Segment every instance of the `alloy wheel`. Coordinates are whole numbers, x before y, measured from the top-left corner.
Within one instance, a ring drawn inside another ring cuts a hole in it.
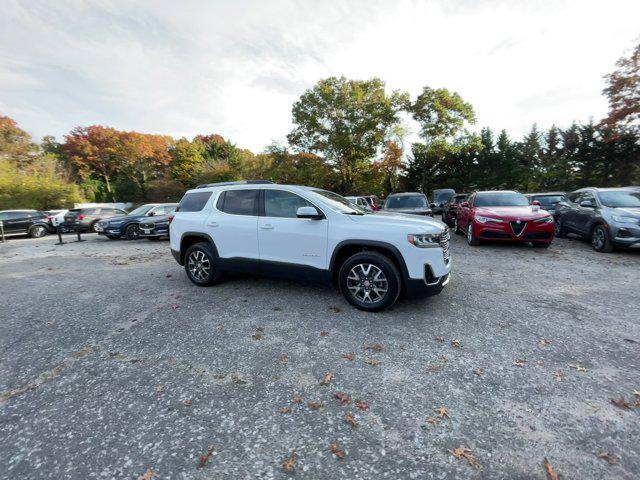
[[[353,297],[363,303],[375,304],[383,300],[388,291],[389,286],[387,278],[382,270],[374,264],[366,263],[362,263],[354,266],[349,272],[347,279],[347,288]]]
[[[45,228],[41,226],[38,226],[34,228],[33,233],[33,237],[38,238],[45,236],[46,232]]]
[[[195,250],[190,254],[187,262],[187,266],[193,278],[198,281],[202,282],[207,280],[211,274],[211,270],[212,270],[210,261],[206,254],[201,250]]]
[[[127,238],[128,238],[132,240],[137,240],[140,236],[140,230],[139,225],[135,224],[133,224],[128,227],[127,228],[126,232]]]
[[[471,243],[473,239],[473,226],[471,222],[470,222],[467,227],[467,238],[469,243]]]
[[[593,233],[591,242],[594,249],[599,250],[601,250],[604,246],[606,241],[605,234],[604,230],[600,227],[597,227],[594,231]]]

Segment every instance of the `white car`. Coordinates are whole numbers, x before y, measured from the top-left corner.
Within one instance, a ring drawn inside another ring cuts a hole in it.
[[[373,210],[371,206],[365,197],[351,196],[347,196],[343,197],[345,198],[352,203],[356,205],[369,212],[372,212]]]
[[[47,214],[47,218],[51,226],[55,229],[64,222],[64,216],[69,210],[47,210],[45,213]]]
[[[339,195],[319,188],[275,184],[264,181],[244,181],[204,185],[186,192],[179,205],[170,226],[170,239],[172,254],[194,284],[201,286],[213,285],[221,280],[227,271],[237,271],[335,283],[348,302],[361,310],[378,311],[393,305],[401,294],[426,296],[439,293],[449,281],[451,266],[449,247],[450,232],[444,224],[431,218],[389,213],[369,214]]]

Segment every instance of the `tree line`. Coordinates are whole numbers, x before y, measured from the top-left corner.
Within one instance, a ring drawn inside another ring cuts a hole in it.
[[[436,188],[453,188],[460,192],[476,189],[517,189],[523,191],[569,190],[588,185],[603,186],[640,185],[640,45],[628,56],[619,59],[613,72],[605,77],[605,94],[610,107],[607,118],[540,131],[535,124],[522,139],[512,139],[505,129],[497,133],[486,127],[476,133],[471,130],[477,119],[473,107],[458,94],[443,88],[424,87],[416,99],[401,91],[387,92],[382,79],[356,80],[339,77],[323,79],[302,94],[291,110],[294,127],[287,137],[287,144],[273,144],[257,155],[216,134],[197,135],[192,139],[123,131],[103,126],[76,127],[59,141],[49,135],[38,144],[10,118],[0,116],[0,209],[68,207],[78,201],[176,201],[186,189],[205,183],[243,179],[268,179],[276,182],[316,186],[347,194],[373,194],[381,196],[404,190],[429,192]],[[419,141],[408,144],[406,121],[418,126]]]

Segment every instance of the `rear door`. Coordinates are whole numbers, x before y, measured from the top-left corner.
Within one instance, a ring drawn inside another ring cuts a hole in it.
[[[28,215],[24,212],[6,212],[2,214],[3,221],[3,228],[5,233],[20,233],[25,231],[26,227],[23,225]]]
[[[316,206],[295,193],[278,189],[264,189],[264,211],[258,222],[258,234],[260,257],[261,261],[284,263],[309,266],[321,269],[326,269],[327,261],[327,245],[328,223],[326,217],[320,220],[304,219],[297,218],[297,209],[304,206]]]
[[[214,241],[220,258],[240,260],[259,260],[259,254],[257,233],[258,223],[258,202],[260,190],[256,188],[248,188],[246,189],[231,189],[222,191],[214,201],[215,205],[205,223],[204,229]]]
[[[594,195],[590,192],[583,192],[578,199],[574,216],[574,223],[575,227],[578,232],[586,235],[589,234],[591,224],[597,213],[597,203]],[[586,207],[580,206],[580,202],[584,202],[586,201],[590,202],[594,207]]]

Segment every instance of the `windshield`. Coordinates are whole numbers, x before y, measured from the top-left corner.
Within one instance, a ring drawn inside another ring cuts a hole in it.
[[[598,196],[602,204],[608,207],[620,208],[631,207],[640,207],[640,191],[626,190],[620,190],[618,191],[612,191],[598,192]]]
[[[145,215],[153,208],[153,205],[143,205],[128,213],[128,215],[134,216],[138,216]]]
[[[311,194],[319,196],[323,202],[333,209],[341,213],[350,214],[363,214],[367,213],[364,209],[351,202],[344,197],[332,192],[324,190],[310,190]]]
[[[434,195],[434,203],[443,203],[449,200],[450,198],[454,196],[455,192],[436,192]]]
[[[390,196],[386,201],[385,205],[385,209],[397,209],[420,208],[427,208],[427,203],[425,195],[407,195],[405,196]]]
[[[556,204],[562,200],[562,195],[550,195],[546,196],[536,196],[532,197],[532,201],[536,201],[537,200],[541,205],[546,206],[552,206]]]
[[[481,193],[476,195],[474,203],[474,206],[479,207],[504,206],[528,206],[529,202],[525,196],[519,193],[511,192],[502,192],[498,193]]]

